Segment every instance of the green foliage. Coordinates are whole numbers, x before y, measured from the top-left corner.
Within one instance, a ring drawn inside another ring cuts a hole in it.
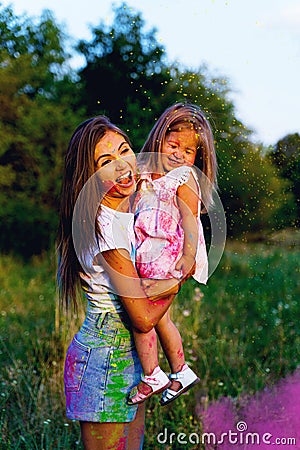
[[[262,237],[272,230],[288,225],[293,226],[300,207],[296,202],[299,197],[299,134],[284,137],[266,156],[266,149],[253,143],[251,131],[236,117],[235,108],[230,96],[230,85],[227,79],[210,73],[206,65],[194,70],[168,63],[163,45],[157,41],[155,28],[145,32],[145,24],[142,15],[124,4],[114,9],[114,21],[109,27],[102,22],[94,29],[91,41],[78,41],[77,50],[87,62],[77,75],[68,65],[65,35],[50,11],[45,11],[38,20],[26,17],[17,17],[11,8],[0,8],[0,243],[0,250],[18,252],[26,256],[40,252],[54,241],[58,218],[58,208],[64,155],[68,141],[75,127],[88,116],[104,113],[128,132],[135,149],[139,151],[155,121],[165,108],[178,101],[190,101],[199,105],[207,115],[214,133],[219,167],[219,190],[226,214],[229,234],[236,236],[243,234]]]
[[[0,247],[2,251],[14,251],[27,256],[37,253],[48,247],[56,232],[57,222],[58,199],[63,168],[63,155],[70,135],[80,118],[80,113],[74,113],[70,107],[73,103],[70,88],[70,77],[65,74],[66,55],[63,49],[63,35],[50,13],[45,11],[37,24],[27,18],[15,17],[11,8],[5,8],[0,13],[0,37],[1,41],[0,60],[0,122],[1,136],[0,165]],[[59,95],[65,85],[67,89],[64,96]]]
[[[229,97],[230,92],[227,80],[221,77],[213,77],[204,65],[197,72],[193,72],[172,67],[170,71],[171,79],[166,88],[165,98],[176,98],[176,95],[201,106],[210,122],[214,133],[219,169],[219,186],[220,196],[223,203],[227,218],[228,231],[230,235],[251,234],[252,236],[258,233],[267,232],[275,228],[285,226],[285,214],[293,209],[293,197],[283,189],[286,184],[279,178],[277,172],[264,155],[264,149],[260,146],[251,143],[251,131],[244,126],[235,116],[235,108]]]
[[[289,181],[287,190],[293,194],[296,201],[296,205],[297,223],[300,224],[300,136],[297,132],[293,134],[290,134],[278,141],[274,148],[269,151],[268,156],[273,164],[278,168],[279,173],[282,178]],[[293,211],[290,211],[288,216],[289,224],[293,225]]]
[[[159,395],[147,402],[145,450],[164,448],[157,443],[156,437],[166,426],[170,432],[201,433],[201,414],[211,401],[226,396],[237,400],[254,394],[261,389],[268,388],[298,367],[300,358],[299,293],[298,245],[300,237],[295,230],[282,232],[277,239],[280,244],[257,245],[244,245],[229,243],[216,271],[209,280],[208,285],[200,288],[196,282],[189,280],[182,288],[172,307],[173,317],[181,332],[187,361],[201,377],[202,383],[166,407],[159,407]],[[9,256],[0,258],[0,375],[1,381],[0,404],[0,448],[10,450],[20,449],[71,450],[75,448],[82,449],[78,423],[65,419],[65,410],[62,379],[64,354],[71,334],[77,332],[68,321],[67,330],[62,336],[55,313],[55,261],[45,254],[43,258],[34,258],[28,265]],[[168,366],[164,356],[160,353],[160,364],[168,371]]]
[[[91,42],[83,41],[79,42],[77,49],[86,58],[86,65],[79,73],[82,86],[82,104],[86,106],[89,115],[103,113],[109,116],[111,120],[130,132],[135,147],[139,150],[144,142],[146,133],[150,130],[155,119],[167,105],[162,98],[165,84],[169,79],[164,55],[165,51],[163,46],[156,41],[156,29],[144,32],[144,21],[140,15],[124,4],[114,9],[115,16],[113,24],[109,26],[102,23],[92,30],[93,36]]]
[[[204,65],[197,72],[173,66],[166,67],[163,48],[155,41],[155,29],[147,34],[142,32],[144,23],[140,16],[124,4],[115,10],[114,23],[109,27],[101,24],[93,30],[93,38],[91,42],[79,42],[78,49],[86,57],[86,66],[80,71],[81,81],[83,86],[82,99],[87,102],[89,113],[103,112],[129,131],[134,145],[141,147],[148,132],[156,119],[166,107],[175,102],[187,100],[199,104],[205,112],[212,125],[215,138],[219,164],[219,179],[220,193],[228,219],[228,229],[230,234],[255,233],[285,225],[283,220],[285,212],[293,208],[293,200],[289,194],[284,192],[275,170],[263,154],[263,150],[251,143],[251,132],[235,116],[235,108],[229,97],[230,92],[227,79],[212,76]]]
[[[235,235],[235,233],[255,236],[256,235],[263,239],[270,231],[287,225],[285,214],[293,209],[293,199],[291,195],[285,191],[286,182],[279,178],[277,172],[267,159],[263,155],[261,147],[253,145],[249,142],[235,139],[236,144],[234,148],[225,149],[223,144],[219,150],[223,153],[220,159],[220,186],[221,194],[227,215],[230,235]]]
[[[63,47],[64,37],[62,32],[59,27],[55,23],[53,15],[50,11],[44,11],[36,24],[33,19],[25,17],[19,17],[15,16],[10,6],[0,11],[1,69],[6,69],[4,76],[8,73],[18,80],[18,89],[14,91],[16,96],[21,96],[24,92],[28,97],[32,98],[39,94],[44,93],[49,96],[52,92],[54,86],[53,81],[63,76],[65,66],[65,62],[68,57]]]
[[[55,267],[53,260],[47,257],[34,259],[26,266],[23,262],[10,257],[1,257],[0,262],[1,283],[0,306],[0,373],[1,383],[0,406],[0,448],[4,450],[74,449],[79,438],[79,431],[75,424],[66,423],[64,411],[62,376],[62,369],[63,349],[60,341],[55,334],[55,279],[54,275]],[[73,437],[70,429],[74,430]]]

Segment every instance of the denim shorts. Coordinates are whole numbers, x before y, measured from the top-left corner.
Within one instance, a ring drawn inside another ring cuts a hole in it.
[[[142,370],[135,347],[128,317],[125,313],[105,313],[97,314],[88,312],[85,320],[80,330],[74,337],[68,349],[65,364],[64,378],[66,399],[66,414],[69,419],[75,420],[97,422],[131,422],[135,417],[137,406],[127,405],[127,400],[130,390],[139,383]]]

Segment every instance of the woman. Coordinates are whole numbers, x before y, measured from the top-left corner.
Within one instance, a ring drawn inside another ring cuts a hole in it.
[[[85,321],[71,343],[67,353],[65,367],[65,392],[68,418],[79,420],[85,450],[126,449],[134,450],[142,448],[144,428],[144,406],[127,405],[127,398],[130,391],[140,381],[141,369],[130,328],[143,333],[151,330],[165,313],[170,305],[173,294],[178,291],[178,280],[162,280],[149,291],[159,290],[157,297],[147,298],[141,286],[134,264],[133,215],[129,212],[129,197],[135,190],[135,172],[136,160],[127,135],[102,115],[81,123],[71,138],[66,155],[61,200],[58,252],[60,257],[58,273],[61,303],[66,309],[76,307],[78,294],[83,287],[87,300],[87,312]],[[168,380],[158,379],[165,388]],[[165,292],[166,300],[162,300],[162,288]]]

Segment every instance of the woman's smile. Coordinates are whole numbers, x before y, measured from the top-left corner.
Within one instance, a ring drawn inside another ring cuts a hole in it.
[[[134,153],[129,144],[122,135],[113,131],[108,131],[102,139],[100,140],[95,149],[95,165],[99,179],[102,183],[102,188],[103,198],[102,203],[114,209],[118,209],[123,200],[127,198],[134,193],[135,189],[136,158]]]
[[[132,172],[130,170],[120,176],[116,179],[116,183],[122,185],[123,187],[127,187],[131,186],[134,182],[134,180]]]

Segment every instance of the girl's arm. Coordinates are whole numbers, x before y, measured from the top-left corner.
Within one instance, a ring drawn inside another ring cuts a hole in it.
[[[195,263],[195,259],[197,250],[198,238],[198,213],[199,197],[197,184],[192,174],[191,174],[187,183],[177,188],[177,201],[182,220],[182,225],[184,232],[184,239],[183,254],[179,261],[177,262],[176,267],[177,270],[182,270],[184,278],[188,274]]]
[[[130,259],[128,251],[124,249],[115,249],[106,251],[102,253],[101,263],[108,274],[110,279],[126,310],[131,320],[132,326],[141,332],[145,333],[150,331],[158,322],[168,309],[174,297],[170,295],[178,293],[178,280],[174,279],[173,286],[168,292],[160,293],[157,297],[158,301],[153,301],[156,299],[146,297],[144,290],[142,288],[139,277],[133,264]],[[162,295],[167,297],[162,299]]]

